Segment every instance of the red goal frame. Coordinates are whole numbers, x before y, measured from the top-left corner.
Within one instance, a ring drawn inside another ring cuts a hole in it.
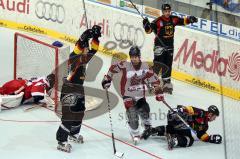
[[[18,44],[17,39],[18,37],[22,37],[29,40],[46,46],[54,49],[55,57],[55,67],[54,71],[55,77],[54,94],[55,111],[57,110],[58,102],[58,74],[60,73],[58,73],[59,55],[59,51],[58,47],[56,47],[40,40],[34,38],[30,36],[16,32],[14,35],[14,79],[18,78],[17,77],[17,59],[18,61],[17,56],[18,52],[17,48]],[[34,75],[33,76],[34,78]]]

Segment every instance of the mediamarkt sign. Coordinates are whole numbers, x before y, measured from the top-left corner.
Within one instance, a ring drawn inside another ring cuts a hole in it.
[[[189,64],[190,66],[191,67],[199,70],[200,69],[213,74],[218,74],[216,75],[226,77],[227,73],[233,80],[238,81],[240,80],[240,53],[233,53],[228,57],[221,57],[220,55],[221,53],[217,50],[212,50],[210,54],[206,54],[208,53],[202,51],[197,48],[197,41],[189,42],[189,39],[185,39],[185,40],[178,51],[173,61],[177,61],[182,59],[182,64],[185,65]]]

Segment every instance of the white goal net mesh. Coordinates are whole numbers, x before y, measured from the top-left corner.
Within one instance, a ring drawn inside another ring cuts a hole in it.
[[[29,79],[32,77],[37,77],[46,76],[51,73],[57,75],[56,81],[53,93],[52,93],[51,97],[55,102],[55,110],[57,109],[59,94],[58,92],[59,88],[62,84],[62,78],[67,75],[67,63],[66,61],[70,52],[70,46],[65,44],[59,48],[51,45],[56,40],[50,38],[33,35],[28,34],[26,35],[18,33],[15,33],[15,37],[14,70],[14,78],[20,78],[18,77]],[[61,71],[57,68],[61,66]],[[60,65],[64,65],[63,67]]]

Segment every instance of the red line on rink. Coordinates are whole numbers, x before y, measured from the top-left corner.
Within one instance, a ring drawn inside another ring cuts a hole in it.
[[[137,147],[126,142],[116,138],[114,139],[116,140],[131,147],[147,154],[158,159],[163,159],[149,152]],[[112,138],[112,136],[96,129],[87,125],[83,124],[81,125],[85,125],[84,126],[95,131],[108,137]]]
[[[164,159],[160,157],[155,155],[154,154],[144,150],[133,145],[121,140],[117,138],[114,139],[126,145],[138,150],[151,156],[157,159]],[[24,123],[41,123],[60,122],[62,121],[37,121],[21,120],[12,120],[4,119],[0,118],[0,121],[9,122]],[[88,125],[84,124],[81,125],[83,125],[89,129],[90,129],[101,134],[110,138],[112,138],[112,136],[108,134],[94,128]],[[44,107],[45,108],[51,111],[55,111],[48,108]]]

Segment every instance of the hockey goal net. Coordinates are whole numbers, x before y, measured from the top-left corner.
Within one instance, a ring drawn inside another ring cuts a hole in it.
[[[54,73],[56,77],[54,88],[51,94],[51,100],[47,100],[54,106],[55,111],[57,111],[59,103],[59,95],[60,95],[59,91],[61,87],[63,77],[67,75],[67,64],[66,59],[67,61],[70,51],[70,46],[64,43],[62,47],[56,47],[51,44],[56,40],[44,36],[44,37],[31,34],[27,34],[15,33],[14,42],[14,79],[19,78],[19,77],[29,79],[33,77],[37,77],[46,76],[51,73]]]

